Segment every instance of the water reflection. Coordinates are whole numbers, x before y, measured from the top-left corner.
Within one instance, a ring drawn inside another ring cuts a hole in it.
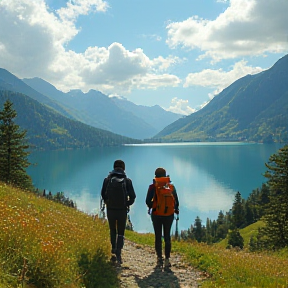
[[[88,213],[94,213],[99,211],[100,193],[104,177],[111,171],[115,159],[123,159],[126,164],[127,175],[132,179],[134,188],[137,195],[136,201],[130,212],[132,222],[136,231],[144,232],[152,231],[152,224],[145,203],[146,192],[154,176],[154,172],[157,167],[165,167],[176,187],[180,201],[180,214],[179,229],[187,229],[198,215],[205,222],[207,217],[215,219],[220,210],[228,210],[232,205],[235,193],[239,190],[243,197],[247,197],[252,190],[260,186],[264,180],[262,173],[266,171],[264,163],[268,161],[269,156],[283,146],[279,144],[265,145],[233,143],[201,143],[196,145],[162,145],[129,146],[113,148],[109,147],[79,150],[51,151],[34,152],[29,159],[33,163],[39,163],[34,167],[30,167],[28,172],[32,177],[35,186],[41,189],[46,189],[54,193],[62,191],[77,203],[78,208]]]

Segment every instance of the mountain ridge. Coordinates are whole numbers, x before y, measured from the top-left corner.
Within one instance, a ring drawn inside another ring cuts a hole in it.
[[[184,118],[182,118],[169,125],[154,137],[155,139],[159,138],[163,141],[241,141],[245,140],[261,142],[265,141],[287,141],[288,139],[288,70],[288,54],[277,61],[271,68],[254,75],[247,75],[237,80],[212,99],[207,105],[200,110]],[[280,130],[282,133],[281,139],[276,139]],[[277,113],[282,110],[281,114]]]
[[[28,79],[24,78],[23,82],[45,95],[59,102],[69,110],[72,116],[78,120],[89,125],[129,137],[140,139],[150,138],[152,137],[165,127],[180,117],[180,115],[166,111],[162,108],[158,107],[162,110],[158,117],[154,117],[153,108],[144,106],[139,106],[129,101],[125,100],[117,101],[98,91],[92,89],[86,93],[85,93],[80,90],[72,90],[66,93],[59,91],[51,84],[40,78],[34,78]],[[143,110],[146,110],[146,114],[143,115]]]
[[[13,104],[13,109],[17,112],[17,116],[15,119],[15,123],[19,125],[21,129],[27,130],[27,140],[31,149],[44,150],[68,149],[77,148],[97,147],[108,146],[119,146],[124,144],[141,143],[141,141],[120,135],[84,124],[82,122],[67,118],[54,110],[42,104],[28,96],[17,92],[5,91],[0,89],[0,110],[8,98]]]

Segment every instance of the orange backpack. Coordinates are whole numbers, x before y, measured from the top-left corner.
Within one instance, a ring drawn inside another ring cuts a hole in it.
[[[155,194],[153,200],[153,207],[152,205],[154,215],[165,216],[169,216],[173,214],[174,214],[175,204],[175,200],[174,196],[172,192],[174,191],[174,187],[170,182],[170,177],[161,177],[159,178],[155,178],[154,180],[155,190]]]

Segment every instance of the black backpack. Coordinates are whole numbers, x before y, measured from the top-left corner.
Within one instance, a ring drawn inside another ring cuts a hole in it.
[[[126,185],[126,178],[108,177],[108,182],[106,190],[106,202],[107,208],[112,209],[127,209],[127,197],[128,197]]]

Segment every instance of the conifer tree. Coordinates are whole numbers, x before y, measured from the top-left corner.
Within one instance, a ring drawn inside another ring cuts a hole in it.
[[[244,226],[245,220],[245,215],[244,208],[243,206],[241,193],[238,191],[235,196],[235,197],[232,209],[232,222],[236,228],[240,228]]]
[[[276,249],[288,246],[288,145],[285,145],[283,148],[279,149],[277,153],[270,156],[268,163],[264,163],[268,169],[264,175],[268,180],[268,184],[270,192],[269,198],[270,202],[266,204],[266,206],[264,217],[265,226],[260,234],[262,234],[262,239],[266,239],[269,241],[265,241],[264,246]]]
[[[228,228],[227,224],[225,220],[225,216],[223,212],[221,210],[218,215],[218,217],[216,221],[217,225],[217,227],[215,241],[218,241],[225,238],[228,232]]]
[[[13,108],[13,103],[8,99],[4,104],[3,111],[0,110],[0,181],[4,182],[11,185],[25,189],[31,190],[33,188],[32,181],[29,175],[27,174],[26,169],[30,164],[27,157],[30,153],[26,150],[30,147],[26,142],[26,131],[20,131],[20,127],[14,123],[14,119],[17,115],[17,113]]]
[[[228,244],[232,246],[233,247],[238,247],[242,249],[243,249],[244,245],[244,240],[240,233],[238,229],[237,228],[232,230],[228,233]]]
[[[193,230],[195,239],[199,242],[201,242],[204,235],[202,226],[202,220],[198,217],[200,216],[197,216],[194,223],[194,228]]]

